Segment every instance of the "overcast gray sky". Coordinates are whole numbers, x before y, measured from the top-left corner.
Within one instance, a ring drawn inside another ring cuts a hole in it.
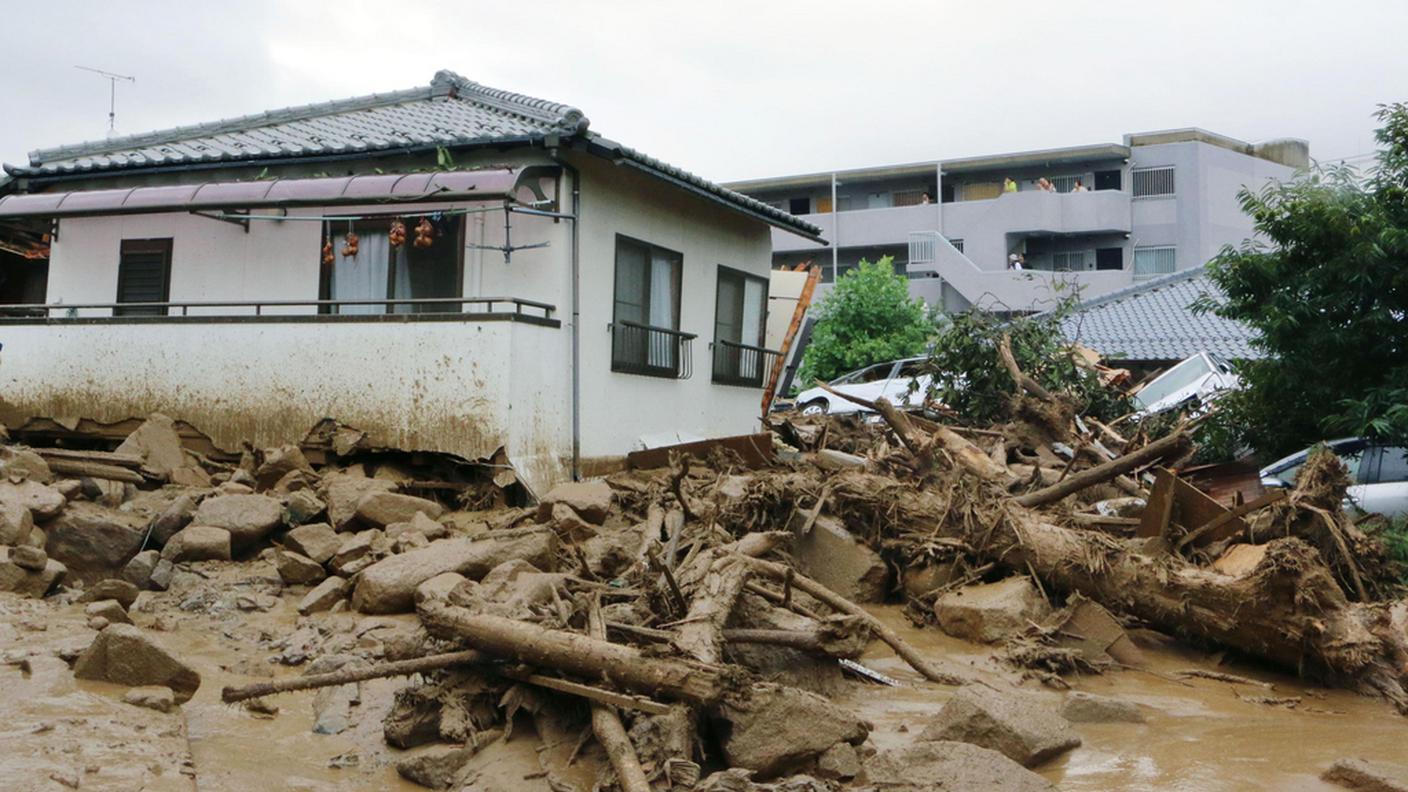
[[[449,68],[481,83],[580,106],[601,133],[717,181],[1118,140],[1123,133],[1195,125],[1251,141],[1287,136],[1307,138],[1317,159],[1340,158],[1372,151],[1375,104],[1408,99],[1408,50],[1398,44],[1408,25],[1408,3],[1400,0],[1119,2],[966,0],[927,3],[725,0],[706,2],[396,2],[89,2],[0,0],[0,161],[21,163],[33,148],[103,137],[109,84],[79,64],[137,76],[136,84],[118,86],[118,131],[132,133],[304,103],[427,84],[436,69]]]

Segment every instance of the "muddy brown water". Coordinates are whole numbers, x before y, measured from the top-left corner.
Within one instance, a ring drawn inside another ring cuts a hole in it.
[[[205,568],[210,577],[187,591],[142,597],[132,616],[167,648],[197,668],[204,681],[194,699],[170,715],[122,704],[120,686],[77,681],[53,653],[86,646],[94,633],[85,625],[81,605],[0,596],[0,652],[8,662],[32,655],[28,673],[12,661],[0,666],[0,783],[5,790],[62,790],[75,779],[83,790],[299,790],[306,792],[411,792],[422,788],[398,778],[393,764],[401,753],[384,745],[380,722],[401,679],[366,682],[349,731],[335,735],[315,734],[312,691],[275,696],[280,713],[270,720],[219,702],[220,687],[302,673],[302,668],[270,664],[271,642],[294,632],[300,622],[292,606],[301,590],[289,590],[267,611],[177,606],[231,590],[274,591],[270,571],[257,563]],[[1072,678],[1073,688],[1134,701],[1146,707],[1147,724],[1077,724],[1084,745],[1037,770],[1064,790],[1334,790],[1316,778],[1332,761],[1345,756],[1408,762],[1408,722],[1381,701],[1301,685],[1296,679],[1247,665],[1217,665],[1215,656],[1173,644],[1145,644],[1146,669]],[[882,644],[875,642],[863,662],[905,684],[897,689],[855,682],[836,698],[875,724],[870,743],[881,750],[913,740],[952,691],[925,683]],[[508,744],[494,744],[476,759],[484,778],[509,788],[546,789],[539,768],[572,746],[539,751],[537,737],[519,733]],[[908,623],[897,608],[883,607],[874,612],[925,652],[946,656],[999,687],[1016,683],[1019,675],[995,661],[987,650]],[[316,619],[346,634],[348,643],[374,640],[373,621],[348,613]],[[1215,669],[1275,685],[1273,690],[1201,679],[1175,681],[1172,672],[1194,668]],[[590,790],[592,772],[580,763],[557,777]],[[1302,697],[1295,709],[1245,701],[1240,696]],[[389,625],[412,617],[376,618]],[[1022,687],[1044,690],[1032,681]]]

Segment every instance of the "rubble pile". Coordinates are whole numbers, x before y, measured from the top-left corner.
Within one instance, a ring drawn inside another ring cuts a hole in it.
[[[671,455],[669,467],[559,485],[530,503],[480,475],[435,480],[406,460],[332,454],[313,464],[299,446],[246,451],[236,464],[203,459],[183,450],[170,420],[155,415],[113,452],[5,445],[0,454],[0,588],[24,596],[82,599],[95,639],[72,659],[75,675],[129,686],[129,703],[167,713],[193,698],[201,677],[133,622],[128,613],[144,591],[162,592],[211,565],[266,562],[278,576],[273,588],[239,594],[241,609],[268,609],[285,596],[296,600],[298,630],[271,643],[273,661],[305,672],[223,689],[222,700],[277,718],[276,694],[315,689],[315,732],[348,730],[368,680],[404,678],[379,727],[404,779],[432,789],[497,789],[516,734],[536,734],[540,747],[527,773],[559,788],[743,790],[1054,788],[1032,769],[1081,745],[1080,724],[1143,722],[1138,705],[1074,692],[1058,704],[1010,685],[995,685],[949,657],[920,651],[866,606],[901,601],[914,622],[993,649],[1041,686],[1064,688],[1066,675],[1141,664],[1133,626],[1230,649],[1325,682],[1381,696],[1408,712],[1408,612],[1381,549],[1338,512],[1343,483],[1320,457],[1290,497],[1225,507],[1193,489],[1173,471],[1192,449],[1182,426],[1164,437],[1124,436],[1037,387],[1017,396],[1016,421],[991,428],[948,425],[877,402],[865,404],[882,419],[782,417],[770,425],[780,452],[777,464],[754,470],[722,449],[705,458]],[[875,747],[871,723],[840,702],[853,686],[896,683],[859,660],[874,641],[886,644],[927,683],[953,691],[902,746]],[[334,643],[319,623],[346,614],[362,619],[352,636]],[[181,609],[209,607],[199,596],[182,594]],[[586,787],[568,778],[585,767],[592,780]]]

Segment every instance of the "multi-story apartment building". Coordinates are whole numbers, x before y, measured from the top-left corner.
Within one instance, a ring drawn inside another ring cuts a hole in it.
[[[1015,313],[1046,309],[1072,288],[1085,300],[1149,278],[1202,265],[1226,244],[1238,244],[1252,234],[1251,220],[1241,209],[1237,193],[1245,186],[1256,190],[1271,179],[1286,179],[1310,161],[1307,141],[1284,139],[1252,144],[1195,128],[1124,135],[1123,142],[751,180],[726,185],[822,227],[825,244],[773,229],[774,265],[787,266],[810,260],[822,266],[824,284],[863,260],[892,255],[897,268],[909,276],[912,293],[949,312],[973,308]]]

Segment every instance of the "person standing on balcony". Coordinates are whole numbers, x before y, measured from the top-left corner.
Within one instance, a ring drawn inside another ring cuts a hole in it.
[[[1008,262],[1008,269],[1011,270],[1019,271],[1023,270],[1024,259],[1023,255],[1017,252],[1014,252],[1009,255]]]
[[[1055,188],[1053,183],[1045,177],[1042,177],[1038,180],[1037,185],[1038,189],[1045,192],[1055,192]]]
[[[1003,193],[1016,193],[1018,190],[1018,184],[1010,177],[1005,177],[1003,185]]]
[[[933,199],[931,194],[927,191],[923,191],[921,198],[921,203],[927,205],[933,203]]]
[[[1089,191],[1085,187],[1081,178],[1077,178],[1071,190],[1074,193],[1081,193]]]

